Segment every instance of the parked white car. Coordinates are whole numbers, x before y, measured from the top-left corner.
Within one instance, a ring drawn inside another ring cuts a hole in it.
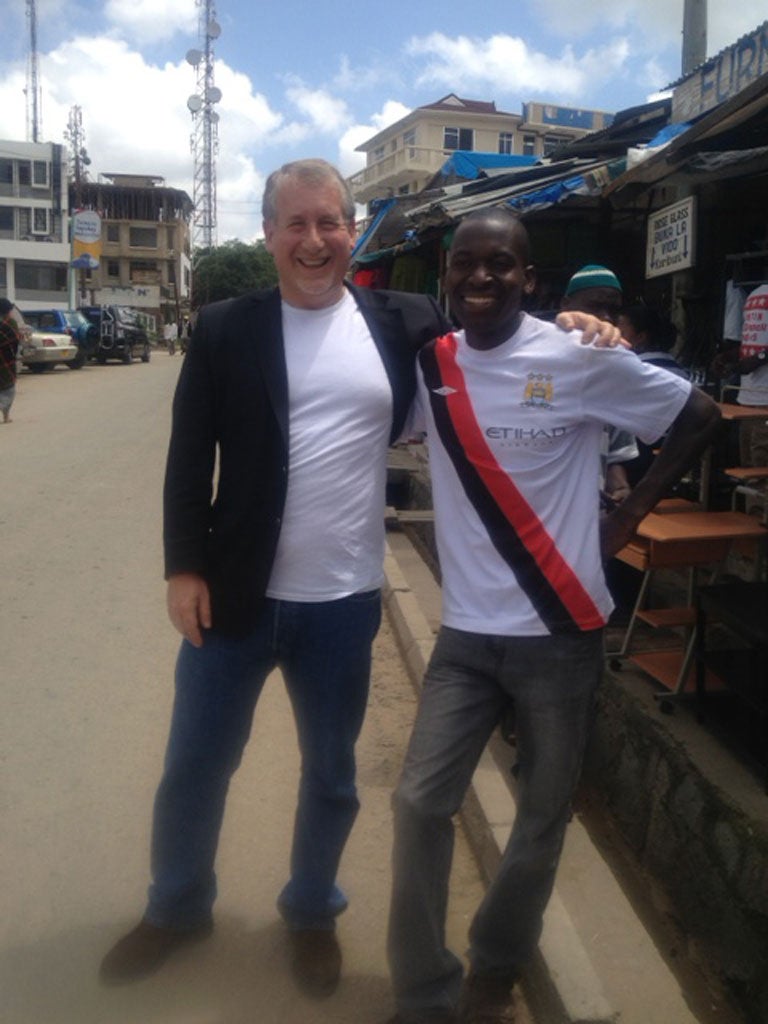
[[[53,331],[31,329],[25,322],[22,334],[22,342],[19,353],[21,363],[33,372],[40,373],[59,364],[66,364],[70,365],[77,361],[79,352],[77,344],[70,335],[57,333]]]

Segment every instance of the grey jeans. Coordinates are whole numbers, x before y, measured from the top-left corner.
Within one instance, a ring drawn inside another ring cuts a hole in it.
[[[388,952],[397,1007],[403,1015],[456,1006],[462,977],[462,962],[445,947],[445,924],[453,846],[453,816],[459,808],[481,754],[511,697],[514,701],[519,764],[517,817],[498,871],[471,923],[469,958],[473,971],[513,975],[533,954],[541,932],[543,912],[549,900],[592,717],[595,693],[602,670],[602,631],[542,637],[487,636],[442,627],[425,677],[422,695],[401,777],[393,799],[395,835]]]

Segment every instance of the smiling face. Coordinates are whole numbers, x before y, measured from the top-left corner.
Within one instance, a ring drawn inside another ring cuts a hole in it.
[[[308,309],[324,308],[337,302],[343,294],[343,281],[349,266],[349,260],[355,237],[354,222],[345,219],[339,187],[332,178],[316,181],[307,181],[293,175],[281,179],[275,195],[275,215],[264,222],[266,247],[275,259],[282,298],[293,306]]]
[[[520,222],[501,211],[491,211],[481,216],[468,218],[457,228],[449,254],[444,283],[452,311],[465,329],[468,344],[474,348],[490,349],[502,343],[513,334],[519,323],[522,297],[531,293],[534,287],[533,269],[529,264],[529,249],[527,233]]]

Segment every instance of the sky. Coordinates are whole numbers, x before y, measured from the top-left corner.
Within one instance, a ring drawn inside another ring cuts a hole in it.
[[[212,0],[220,34],[214,44],[216,86],[220,89],[217,168],[217,241],[235,238],[250,242],[261,235],[260,201],[266,176],[285,161],[311,156],[326,157],[349,176],[365,164],[356,147],[413,109],[452,93],[467,99],[494,101],[499,110],[521,114],[523,102],[536,101],[613,112],[643,103],[681,76],[683,0],[612,0],[486,0],[481,4],[391,0],[386,4],[332,0]],[[200,47],[200,6],[193,0],[36,0],[42,140],[62,143],[71,107],[80,106],[92,181],[109,172],[152,174],[193,195],[192,120],[186,102],[196,87],[196,73],[185,55]],[[26,84],[31,32],[26,0],[3,0],[4,43],[0,55],[0,139],[27,140]],[[709,0],[707,53],[711,56],[753,30],[767,18],[765,0]]]

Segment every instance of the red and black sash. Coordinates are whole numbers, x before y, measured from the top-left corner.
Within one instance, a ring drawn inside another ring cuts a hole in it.
[[[519,584],[549,631],[555,633],[594,629],[604,625],[604,620],[589,594],[558,550],[545,527],[494,456],[477,421],[456,356],[457,344],[453,334],[447,334],[421,349],[419,357],[438,434],[469,500],[487,531],[491,542],[514,574]]]

